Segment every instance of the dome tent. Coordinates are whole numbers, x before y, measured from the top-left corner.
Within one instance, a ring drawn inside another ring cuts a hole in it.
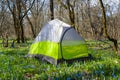
[[[55,20],[50,21],[44,25],[42,29],[38,35],[35,39],[33,43],[30,47],[29,54],[29,56],[34,57],[39,57],[39,59],[48,61],[49,62],[56,65],[59,61],[64,60],[70,60],[88,56],[88,53],[86,44],[84,39],[76,32],[74,28],[67,24],[57,19],[53,19]]]

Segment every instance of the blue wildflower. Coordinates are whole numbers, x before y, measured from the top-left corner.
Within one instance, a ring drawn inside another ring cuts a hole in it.
[[[104,71],[101,71],[101,74],[104,74]]]
[[[113,78],[116,78],[117,77],[113,72],[112,74]]]
[[[54,79],[57,80],[59,80],[59,78]]]
[[[71,78],[67,78],[66,80],[71,80]]]
[[[81,77],[81,74],[79,73],[75,76],[80,77]]]

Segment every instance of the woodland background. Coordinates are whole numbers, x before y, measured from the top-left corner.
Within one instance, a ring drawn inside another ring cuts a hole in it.
[[[107,33],[109,35],[107,38],[108,39],[113,42],[115,43],[115,41],[119,40],[120,36],[119,29],[120,31],[120,0],[108,0],[104,1],[100,0],[0,0],[0,37],[2,38],[3,42],[3,43],[7,43],[8,39],[14,39],[13,42],[17,41],[17,43],[24,43],[26,39],[31,39],[35,38],[40,31],[43,25],[47,22],[55,18],[59,19],[67,23],[72,25],[76,29],[78,33],[84,37],[85,39],[92,40],[105,40],[106,38],[107,37],[104,37],[105,32],[105,28],[106,27]],[[105,21],[104,20],[102,12],[102,9],[104,9],[105,13]],[[100,5],[100,1],[102,2],[103,6]],[[104,26],[104,21],[105,23],[106,21],[105,26],[105,27]],[[109,37],[112,39],[114,40],[110,40]]]

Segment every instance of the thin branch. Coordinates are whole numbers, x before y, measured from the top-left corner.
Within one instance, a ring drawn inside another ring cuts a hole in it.
[[[10,4],[8,0],[5,1],[7,1],[7,5],[12,14],[14,13],[10,6]],[[14,5],[13,4],[13,6],[14,6]]]
[[[39,10],[40,11],[41,11],[43,6],[44,6],[45,0],[44,0]]]
[[[58,0],[59,3],[66,9],[67,9],[67,6],[60,0]]]
[[[36,0],[33,0],[32,4],[31,5],[25,12],[21,19],[22,22],[22,19],[26,16],[28,12],[32,7],[35,1]],[[25,5],[22,1],[22,5],[24,6]]]
[[[39,10],[38,9],[39,13],[37,16],[41,15],[40,14],[40,11],[42,11],[42,9],[45,3],[45,0],[44,0]],[[30,10],[32,14],[34,14],[35,13],[31,10]],[[33,15],[34,18],[35,19],[36,19],[35,15]]]

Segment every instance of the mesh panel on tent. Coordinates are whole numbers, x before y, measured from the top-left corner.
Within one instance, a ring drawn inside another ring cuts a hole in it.
[[[62,42],[61,45],[62,43],[61,49],[62,47],[62,55],[64,59],[68,59],[77,58],[81,56],[85,56],[86,54],[84,53],[87,53],[87,49],[84,39],[76,32],[74,28],[69,29],[68,32],[67,30],[63,36]]]

